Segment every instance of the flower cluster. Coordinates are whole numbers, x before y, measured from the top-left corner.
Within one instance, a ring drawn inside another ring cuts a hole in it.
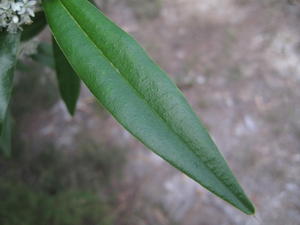
[[[24,24],[28,24],[32,23],[31,17],[35,17],[35,12],[37,9],[37,1],[35,0],[0,0],[0,31],[6,29],[7,29],[8,32],[13,33],[17,32],[18,29],[23,29],[20,27]]]

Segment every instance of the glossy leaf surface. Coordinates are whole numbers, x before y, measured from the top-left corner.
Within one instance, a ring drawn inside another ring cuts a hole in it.
[[[52,43],[55,63],[56,72],[60,94],[68,110],[71,115],[74,115],[75,110],[80,91],[80,80],[79,78],[67,60],[54,39],[53,39]]]
[[[254,214],[254,207],[248,199],[210,137],[200,121],[190,107],[182,94],[159,67],[151,60],[135,40],[108,19],[87,0],[45,0],[43,4],[48,22],[56,40],[76,72],[95,96],[117,120],[132,134],[148,147],[171,164],[226,201],[248,214]]]
[[[19,45],[20,41],[20,33],[15,34],[11,34],[4,32],[0,32],[0,132],[4,122],[6,115],[11,95],[13,83],[13,75],[16,63],[16,58]]]

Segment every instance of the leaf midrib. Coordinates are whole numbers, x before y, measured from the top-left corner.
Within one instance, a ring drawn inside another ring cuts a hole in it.
[[[89,36],[87,31],[81,26],[77,20],[68,9],[68,8],[63,2],[63,1],[58,0],[59,2],[65,10],[67,14],[71,17],[80,30],[82,30],[84,34],[87,38],[106,59],[109,63],[110,62],[113,67],[117,72],[129,85],[136,93],[145,103],[147,105],[149,104],[146,100],[145,96],[141,93],[132,85],[131,84],[126,77],[122,75],[122,74],[118,68],[104,53],[95,43],[91,37]],[[189,146],[188,142],[175,131],[173,129],[163,117],[161,117],[159,113],[155,110],[153,106],[152,106],[150,107],[149,107],[157,116],[159,118],[165,123],[169,130],[175,134],[188,148],[192,152],[196,155],[198,156],[198,154]],[[204,164],[208,171],[210,171],[217,178],[219,182],[225,186],[233,196],[235,198],[238,200],[245,206],[242,202],[244,201],[240,199],[239,198],[230,188],[229,188],[227,184],[223,182],[222,178],[220,178],[217,174],[210,170],[208,166],[205,162],[201,160],[202,163]],[[217,192],[210,190],[211,191],[220,197],[224,198],[217,193]],[[190,174],[190,176],[196,178],[196,177]],[[165,157],[161,156],[162,157],[168,161]],[[181,167],[180,170],[182,169]]]

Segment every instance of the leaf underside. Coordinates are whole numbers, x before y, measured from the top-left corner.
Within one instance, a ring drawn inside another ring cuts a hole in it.
[[[159,67],[151,60],[137,42],[107,18],[96,8],[86,0],[44,0],[43,5],[49,25],[57,42],[75,71],[81,79],[105,108],[133,135],[149,148],[174,166],[223,199],[247,214],[254,214],[254,208],[233,175],[226,162],[209,136],[206,130],[189,105],[182,94]]]

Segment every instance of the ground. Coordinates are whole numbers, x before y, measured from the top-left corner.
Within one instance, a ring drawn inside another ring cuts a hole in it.
[[[105,0],[98,3],[108,16],[137,39],[155,60],[171,77],[184,93],[195,111],[203,121],[243,187],[256,206],[257,213],[255,217],[246,216],[217,198],[149,151],[122,128],[115,121],[96,101],[84,86],[75,118],[70,118],[60,100],[41,110],[38,115],[31,113],[24,114],[19,121],[22,132],[21,139],[32,140],[38,147],[40,140],[52,140],[56,148],[71,152],[78,148],[78,141],[83,135],[85,141],[90,140],[98,145],[112,147],[124,152],[126,158],[121,177],[116,178],[115,190],[116,196],[116,224],[145,225],[167,225],[171,224],[190,225],[252,225],[256,224],[273,225],[300,225],[300,215],[300,71],[300,31],[299,27],[300,7],[296,1],[256,0],[251,1],[239,0],[165,0],[137,1],[133,0],[121,1]],[[45,74],[53,77],[53,72],[46,69]]]

